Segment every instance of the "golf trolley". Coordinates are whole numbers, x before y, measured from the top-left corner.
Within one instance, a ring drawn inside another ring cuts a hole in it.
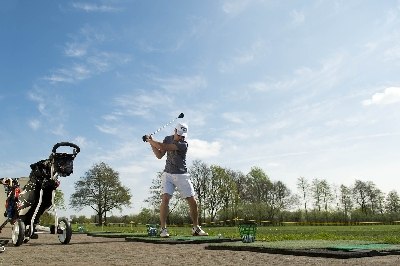
[[[27,184],[21,189],[18,179],[13,179],[1,180],[7,192],[6,211],[4,214],[7,218],[5,222],[0,227],[0,231],[9,222],[12,226],[12,235],[11,240],[14,246],[19,246],[23,243],[27,243],[31,239],[37,239],[39,234],[44,233],[53,234],[57,234],[59,241],[63,244],[67,244],[71,241],[72,231],[70,223],[66,218],[58,219],[54,203],[55,193],[59,183],[58,176],[66,177],[73,173],[73,162],[80,149],[77,145],[67,142],[62,142],[54,145],[52,152],[48,159],[42,160],[30,165],[31,171]],[[48,227],[39,225],[40,218],[43,213],[51,210],[55,218],[55,224]],[[58,153],[57,148],[64,146],[73,148],[73,153]]]

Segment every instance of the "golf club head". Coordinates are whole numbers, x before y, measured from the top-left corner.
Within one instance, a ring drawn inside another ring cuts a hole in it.
[[[179,118],[183,118],[184,116],[183,112],[182,114],[181,112],[179,116],[177,117]]]

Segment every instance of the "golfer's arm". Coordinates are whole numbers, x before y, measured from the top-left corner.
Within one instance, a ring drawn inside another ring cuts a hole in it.
[[[148,141],[151,145],[151,146],[156,148],[158,150],[164,151],[164,154],[167,151],[173,151],[178,150],[178,147],[174,144],[169,144],[163,143],[150,139]]]
[[[155,155],[158,159],[160,159],[165,155],[165,151],[157,149],[155,146],[151,145],[152,150]]]

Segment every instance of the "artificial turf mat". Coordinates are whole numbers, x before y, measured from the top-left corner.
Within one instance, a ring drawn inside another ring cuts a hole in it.
[[[168,238],[154,237],[150,237],[146,236],[146,237],[135,236],[133,237],[126,237],[125,239],[126,241],[135,242],[141,242],[159,244],[194,244],[215,243],[219,243],[236,241],[238,240],[233,239],[220,237],[216,236],[171,236]]]
[[[150,236],[146,233],[131,233],[109,232],[92,232],[86,234],[89,236],[96,237],[119,238],[125,238],[126,241],[135,242],[142,242],[160,244],[190,244],[213,243],[218,243],[227,242],[238,241],[238,239],[234,239],[226,238],[215,236],[171,236],[168,238],[162,238],[158,236]]]
[[[319,257],[325,257],[343,259],[365,257],[373,256],[396,255],[400,255],[400,245],[396,245],[353,240],[349,241],[343,240],[338,241],[318,240],[304,240],[294,241],[279,241],[273,242],[257,241],[250,243],[243,243],[239,241],[232,243],[209,244],[204,248],[212,250],[223,250],[246,251],[266,253],[292,255]]]
[[[400,245],[371,242],[372,241],[344,240],[297,240],[275,241],[270,242],[264,241],[257,241],[250,243],[244,243],[238,239],[225,238],[216,236],[172,236],[168,238],[161,238],[157,236],[150,236],[146,233],[129,233],[107,232],[93,232],[86,235],[96,237],[123,238],[129,242],[139,242],[159,244],[208,244],[205,248],[211,250],[222,250],[247,251],[265,253],[291,255],[345,259],[376,256],[393,255],[400,255]]]
[[[148,234],[146,233],[130,233],[112,232],[90,232],[92,233],[87,233],[88,236],[97,237],[117,238],[124,238],[129,236],[134,237],[148,237]]]

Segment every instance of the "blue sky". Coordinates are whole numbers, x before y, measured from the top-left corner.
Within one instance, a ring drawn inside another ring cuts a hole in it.
[[[394,189],[400,191],[399,165],[400,153],[400,1],[270,1],[266,0],[144,1],[113,0],[95,1],[55,1],[51,0],[29,1],[6,0],[0,2],[0,109],[0,177],[17,177],[29,175],[31,163],[47,158],[54,143],[68,141],[78,144],[82,150],[75,162],[75,173],[71,176],[60,180],[68,204],[76,181],[96,163],[104,162],[120,173],[121,182],[131,189],[133,205],[114,215],[138,213],[148,195],[151,181],[164,166],[164,160],[156,160],[148,145],[142,142],[141,136],[154,131],[183,112],[186,116],[182,120],[189,125],[189,166],[194,159],[247,173],[253,165],[262,168],[272,180],[281,180],[295,192],[297,177],[324,178],[334,185],[352,185],[356,179],[373,182],[385,193]],[[173,132],[173,125],[154,135],[159,140]],[[92,211],[85,209],[78,214],[90,215]],[[77,214],[68,209],[65,214]]]

